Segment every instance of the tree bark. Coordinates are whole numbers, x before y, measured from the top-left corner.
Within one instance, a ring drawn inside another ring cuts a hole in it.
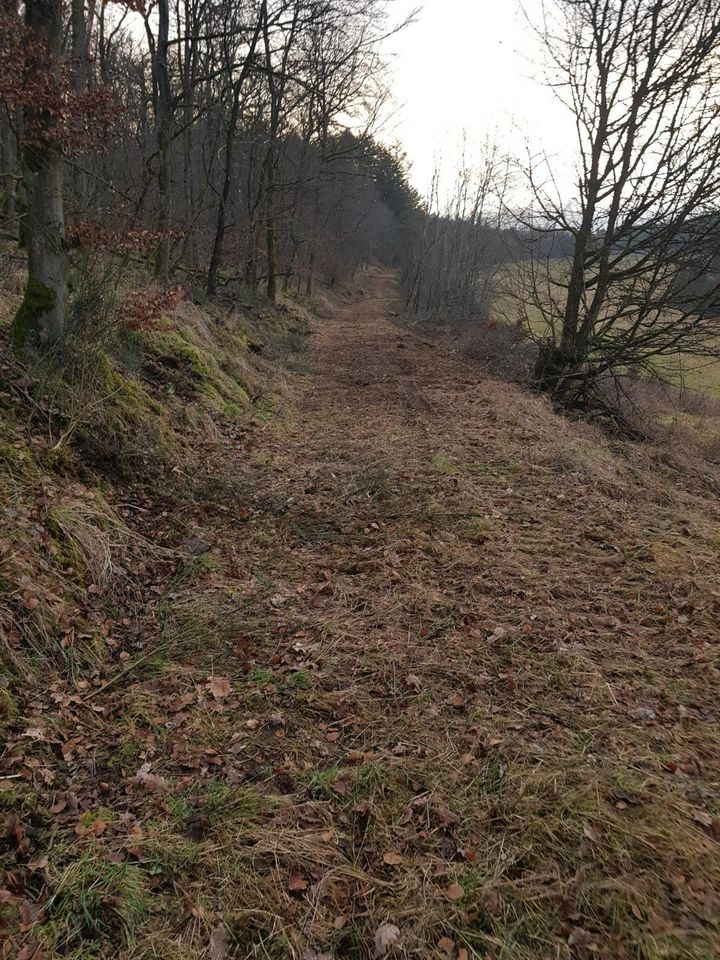
[[[17,175],[16,162],[15,139],[8,113],[4,110],[0,122],[0,128],[2,132],[0,143],[0,151],[2,155],[0,170],[2,177],[1,193],[2,197],[1,213],[11,224],[15,217],[16,175]]]
[[[85,0],[72,0],[71,13],[71,20],[73,67],[72,84],[74,92],[79,95],[86,94],[88,83],[87,40],[87,31],[85,11]],[[75,214],[78,220],[82,221],[87,218],[88,199],[88,178],[85,172],[77,166],[72,168],[73,189],[75,204]]]
[[[155,260],[155,275],[161,282],[167,282],[169,273],[170,239],[169,235],[170,219],[171,188],[170,86],[168,68],[169,28],[169,11],[168,0],[158,0],[158,33],[156,54],[154,62],[157,91],[156,120],[156,134],[159,160],[158,181],[157,231],[159,235]]]
[[[28,250],[28,278],[23,301],[13,321],[12,336],[16,349],[22,351],[32,344],[45,351],[58,341],[63,332],[67,267],[64,247],[63,160],[48,134],[54,120],[45,106],[26,109],[26,122],[30,140],[23,147],[22,172],[27,204]],[[26,23],[47,50],[47,59],[35,68],[47,70],[56,89],[61,78],[59,60],[62,40],[62,13],[61,0],[26,0]]]

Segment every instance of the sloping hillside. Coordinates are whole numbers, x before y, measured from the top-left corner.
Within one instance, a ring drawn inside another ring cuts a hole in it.
[[[557,416],[545,401],[495,380],[399,325],[396,277],[370,270],[352,294],[325,294],[304,338],[300,314],[272,314],[266,346],[261,323],[191,314],[145,346],[145,366],[111,389],[134,396],[144,419],[118,425],[116,439],[138,442],[120,473],[89,441],[103,437],[105,420],[47,432],[53,409],[36,409],[33,386],[4,388],[0,470],[3,498],[0,582],[3,757],[0,802],[6,815],[0,917],[12,957],[316,958],[438,957],[708,960],[719,953],[720,844],[718,686],[720,508],[717,471],[652,445],[632,445]],[[146,426],[154,423],[168,448],[161,450]]]

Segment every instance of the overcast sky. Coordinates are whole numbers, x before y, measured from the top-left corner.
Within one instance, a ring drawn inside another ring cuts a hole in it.
[[[387,140],[401,142],[412,164],[411,176],[415,187],[423,193],[427,192],[436,156],[441,158],[446,179],[456,164],[464,129],[472,151],[477,152],[485,138],[496,139],[504,149],[520,155],[528,138],[534,149],[543,148],[563,162],[572,148],[573,127],[567,113],[543,83],[539,62],[541,54],[521,12],[519,0],[395,0],[391,7],[397,21],[422,3],[416,22],[387,42],[396,110],[384,133]],[[542,0],[524,0],[530,16],[539,16]]]

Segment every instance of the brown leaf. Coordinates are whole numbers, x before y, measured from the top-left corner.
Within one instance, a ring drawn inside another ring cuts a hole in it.
[[[229,695],[231,688],[230,682],[226,677],[214,676],[208,681],[207,688],[213,697],[218,700],[223,699]]]
[[[296,875],[290,878],[288,885],[288,890],[295,892],[300,892],[306,890],[308,887],[308,882],[301,875]]]
[[[20,851],[25,851],[29,849],[30,845],[30,841],[26,834],[25,828],[16,813],[10,813],[6,819],[5,824],[5,834],[8,839],[11,840]]]
[[[448,809],[444,807],[439,807],[434,810],[439,822],[444,826],[455,826],[459,824],[460,820],[459,816]]]
[[[229,937],[227,928],[224,924],[220,924],[212,930],[210,937],[209,954],[211,960],[226,960],[229,949]]]
[[[395,866],[400,864],[403,862],[403,858],[400,854],[390,851],[392,852],[386,852],[383,856],[383,862],[388,865]]]
[[[192,704],[195,699],[195,692],[190,692],[179,697],[168,706],[169,711],[174,713],[182,711],[191,704]]]
[[[444,953],[450,956],[454,953],[455,947],[454,941],[448,937],[444,937],[439,940],[437,945],[439,950]]]
[[[152,773],[150,763],[144,763],[140,768],[134,778],[134,782],[144,786],[153,793],[161,793],[166,792],[169,788],[169,783],[164,777]]]
[[[401,933],[398,927],[392,924],[387,923],[380,926],[375,933],[374,942],[375,947],[373,955],[374,960],[378,960],[386,955],[391,948],[399,941]]]
[[[422,689],[422,683],[420,679],[417,675],[413,674],[408,674],[405,680],[405,684],[408,689],[416,693],[420,693]]]
[[[350,791],[350,782],[347,778],[341,777],[336,780],[332,785],[332,790],[339,795],[344,796]]]
[[[349,920],[349,916],[342,914],[344,915],[338,915],[333,922],[333,926],[335,930],[340,930],[344,928]]]
[[[600,844],[600,837],[597,831],[588,825],[583,825],[583,832],[584,836],[588,838],[592,843],[596,844]]]
[[[448,900],[452,902],[456,902],[462,899],[465,893],[464,889],[459,883],[453,883],[445,890],[445,895]]]

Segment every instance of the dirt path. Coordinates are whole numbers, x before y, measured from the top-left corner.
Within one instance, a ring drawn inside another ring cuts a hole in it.
[[[28,687],[32,706],[5,755],[0,801],[10,811],[0,849],[13,865],[0,890],[0,942],[8,919],[31,938],[18,956],[150,960],[365,960],[400,956],[417,960],[709,960],[720,955],[720,735],[718,689],[720,510],[715,476],[668,449],[631,445],[557,416],[542,399],[489,377],[400,323],[396,276],[373,270],[363,277],[364,294],[326,296],[274,410],[212,424],[190,407],[192,455],[203,463],[184,489],[136,484],[116,494],[144,535],[122,563],[138,565],[132,594],[87,592],[90,629],[74,637],[84,651],[107,634],[108,649],[96,672]],[[24,891],[16,918],[6,884]]]
[[[250,719],[232,776],[284,795],[255,854],[256,891],[274,917],[243,933],[248,955],[368,957],[378,927],[397,925],[403,955],[504,958],[709,957],[720,950],[717,916],[718,846],[717,572],[718,508],[711,479],[678,471],[666,452],[611,443],[597,431],[559,419],[542,400],[490,379],[392,320],[400,307],[393,273],[369,272],[364,297],[330,303],[310,330],[306,373],[292,383],[288,405],[265,432],[246,489],[252,513],[233,549],[248,577],[241,610],[249,657],[241,711]]]

